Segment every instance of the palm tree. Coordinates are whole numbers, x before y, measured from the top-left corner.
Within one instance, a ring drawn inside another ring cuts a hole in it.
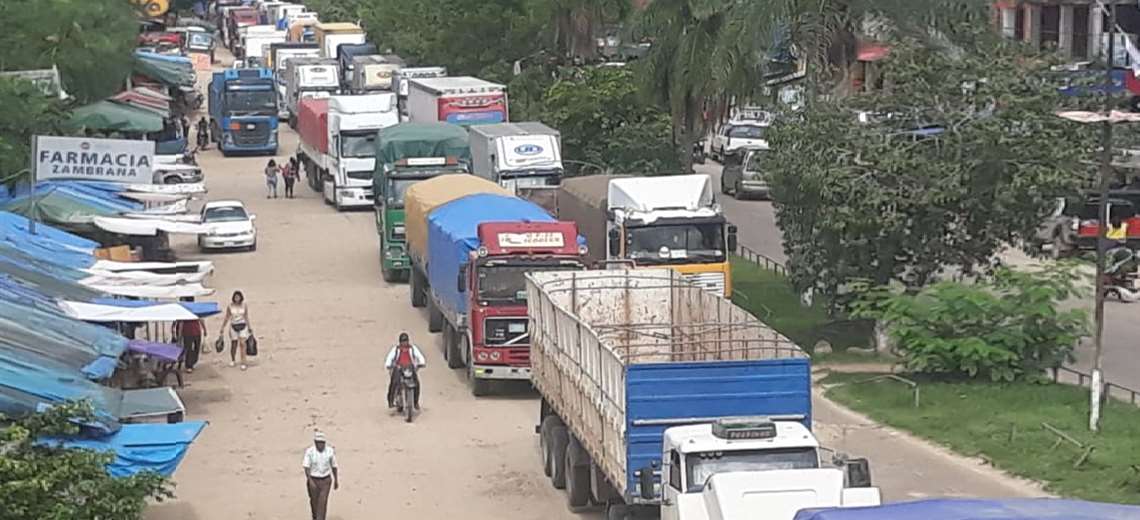
[[[633,7],[629,0],[553,0],[555,40],[556,47],[566,55],[577,58],[590,59],[596,54],[595,38],[599,26],[604,23],[623,20]]]

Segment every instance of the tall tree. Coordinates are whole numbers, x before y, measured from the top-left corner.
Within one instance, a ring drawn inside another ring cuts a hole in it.
[[[596,56],[597,50],[595,43],[599,27],[606,22],[615,22],[624,19],[632,7],[630,0],[551,0],[553,11],[553,28],[556,46],[564,55],[589,60]]]
[[[34,135],[60,135],[64,133],[61,125],[67,116],[65,103],[56,98],[46,96],[32,83],[18,79],[0,78],[0,184],[17,180],[14,176],[28,167],[31,140]]]
[[[110,95],[121,89],[132,68],[132,54],[138,29],[134,8],[125,0],[4,0],[0,5],[0,70],[17,70],[59,67],[66,92],[83,101],[97,100]]]

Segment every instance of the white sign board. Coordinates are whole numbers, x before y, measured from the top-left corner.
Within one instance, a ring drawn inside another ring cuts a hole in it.
[[[152,184],[155,155],[155,145],[153,141],[51,136],[36,136],[34,144],[34,171],[36,180],[60,179],[105,181],[136,184]]]
[[[559,232],[527,232],[523,233],[498,233],[499,246],[503,248],[529,248],[548,247],[552,248],[564,246],[563,234]]]

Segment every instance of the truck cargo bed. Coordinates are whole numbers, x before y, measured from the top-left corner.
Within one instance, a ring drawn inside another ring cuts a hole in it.
[[[685,281],[681,275],[669,269],[642,269],[529,274],[527,283],[532,349],[532,380],[546,402],[553,408],[619,492],[632,500],[636,486],[635,471],[660,458],[663,429],[671,426],[707,422],[716,417],[768,415],[797,416],[810,427],[810,360],[798,346],[738,306]]]

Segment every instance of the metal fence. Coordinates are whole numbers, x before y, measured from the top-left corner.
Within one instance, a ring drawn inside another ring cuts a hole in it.
[[[782,264],[774,259],[745,246],[739,246],[740,256],[764,269],[786,277],[788,274],[786,267]]]
[[[1092,381],[1092,375],[1072,368],[1062,366],[1052,369],[1054,383],[1072,383],[1074,378],[1077,385],[1083,387],[1091,387]],[[1140,391],[1110,382],[1105,380],[1102,394],[1106,400],[1112,396],[1121,401],[1126,401],[1134,405],[1140,404]]]

